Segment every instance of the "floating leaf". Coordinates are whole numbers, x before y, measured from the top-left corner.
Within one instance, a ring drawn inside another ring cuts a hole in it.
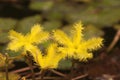
[[[17,32],[26,33],[30,31],[31,27],[35,24],[36,24],[40,23],[41,19],[41,16],[40,15],[36,15],[34,16],[28,17],[23,19],[20,21],[19,22],[17,25],[16,30]]]
[[[85,8],[83,8],[85,9],[81,11],[81,9],[77,10],[79,11],[73,11],[66,15],[66,17],[65,17],[68,22],[71,23],[75,22],[80,20],[87,24],[92,24],[96,25],[96,26],[101,28],[107,26],[109,26],[115,23],[119,20],[120,20],[120,13],[119,15],[120,11],[119,6],[111,7],[113,6],[108,6],[102,7],[104,6],[100,6],[96,5],[98,6],[89,6]]]
[[[103,31],[96,27],[92,25],[87,25],[89,26],[85,27],[84,32],[85,35],[84,36],[85,39],[88,39],[94,37],[99,37],[103,35],[105,33]]]
[[[62,27],[62,29],[67,35],[71,35],[70,32],[70,30],[73,28],[69,25],[65,25],[67,26]]]
[[[58,66],[58,69],[68,70],[69,69],[72,67],[72,63],[71,60],[67,59],[63,60],[61,60]]]
[[[50,13],[46,13],[46,15],[45,15],[48,20],[62,20],[64,16],[60,11],[55,9],[56,10],[51,10],[51,12]]]
[[[45,21],[43,25],[45,30],[50,31],[54,29],[56,29],[62,26],[62,23],[59,21],[46,21],[46,23]]]
[[[0,18],[0,31],[4,31],[3,32],[14,28],[17,21],[13,19],[7,18]]]
[[[89,3],[93,1],[94,0],[74,0],[72,1],[80,2]]]
[[[16,24],[17,21],[13,19],[5,18],[0,18],[0,43],[3,43],[1,44],[8,42],[8,32],[9,30],[14,28]]]
[[[40,1],[34,1],[30,4],[30,8],[34,10],[47,10],[51,9],[53,5],[53,1],[42,1],[44,2]]]
[[[1,44],[8,42],[9,41],[8,37],[8,33],[7,32],[5,33],[1,33],[0,36],[0,43],[3,43]]]

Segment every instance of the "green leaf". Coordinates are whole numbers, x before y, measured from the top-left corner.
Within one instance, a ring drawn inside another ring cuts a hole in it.
[[[59,21],[47,21],[43,23],[43,28],[44,26],[45,30],[50,31],[58,28],[62,26],[62,23]]]
[[[6,32],[0,34],[0,43],[3,43],[1,44],[8,42],[9,41],[8,37],[8,33],[7,32],[5,33]]]
[[[61,60],[58,66],[58,69],[61,69],[66,70],[71,68],[72,64],[71,60],[67,59],[63,60]]]
[[[68,14],[67,14],[65,18],[66,18],[66,21],[70,22],[68,23],[73,23],[80,20],[86,24],[92,24],[96,25],[96,26],[101,28],[106,27],[108,27],[113,24],[119,21],[120,19],[120,13],[119,15],[120,11],[119,6],[100,6],[99,7],[100,3],[96,3],[99,5],[93,6],[91,5],[87,7],[84,7],[84,10],[80,8],[78,11],[72,10],[74,11],[72,11]]]
[[[83,34],[84,32],[84,37],[86,40],[93,37],[99,37],[105,34],[104,33],[101,29],[100,29],[92,25],[87,25],[89,26],[85,27],[84,31]]]
[[[47,15],[45,15],[48,20],[63,20],[61,19],[65,16],[58,10],[51,10],[51,12],[47,13],[45,14]]]
[[[37,15],[29,17],[23,19],[20,21],[19,22],[17,25],[15,30],[22,33],[28,33],[31,29],[31,27],[35,24],[37,24],[41,22],[41,16],[40,15]]]
[[[30,8],[30,9],[37,10],[47,10],[51,9],[53,5],[53,1],[42,1],[44,2],[40,1],[33,1],[32,3],[31,1]]]
[[[8,18],[0,18],[0,31],[4,32],[4,31],[8,32],[7,31],[14,28],[16,24],[17,20],[12,19]]]

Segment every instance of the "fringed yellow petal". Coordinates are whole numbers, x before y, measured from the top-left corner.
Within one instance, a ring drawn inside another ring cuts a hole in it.
[[[24,36],[22,34],[12,30],[9,32],[9,37],[11,41],[8,45],[7,49],[10,50],[18,51],[24,44],[23,42],[24,38]]]
[[[66,46],[70,46],[72,44],[70,39],[69,38],[63,31],[57,30],[55,32],[54,30],[54,35],[53,35],[56,41],[58,41],[60,43],[65,45]]]
[[[34,59],[34,61],[38,64],[36,65],[41,66],[41,64],[46,64],[44,63],[45,59],[44,61],[43,57],[41,53],[36,53]]]
[[[15,40],[22,39],[24,36],[20,33],[17,32],[13,30],[10,30],[9,32],[9,36],[10,40],[15,39]]]
[[[43,30],[41,26],[37,24],[36,26],[35,24],[31,30],[31,32],[32,33],[28,34],[29,40],[32,40],[30,41],[38,44],[48,39],[49,37],[49,33],[44,31]]]
[[[34,43],[38,44],[43,42],[44,41],[48,40],[49,36],[49,33],[45,32],[41,32],[35,35],[31,35],[31,34],[26,35],[26,39],[28,39],[30,43]]]
[[[49,58],[53,57],[53,59],[56,54],[56,52],[55,48],[57,48],[57,44],[52,44],[48,47],[47,52],[47,56],[45,56]]]
[[[42,69],[56,68],[58,67],[58,65],[59,61],[63,58],[62,55],[63,54],[57,53],[57,44],[52,44],[48,47],[47,52],[47,53],[44,57],[43,55],[41,59],[38,55],[38,62],[37,62]]]
[[[49,33],[44,31],[45,32],[41,32],[38,36],[37,34],[36,37],[34,39],[36,43],[42,43],[44,41],[48,40],[49,36]]]
[[[58,67],[58,64],[60,60],[55,58],[54,60],[54,58],[50,59],[43,58],[40,64],[41,69],[45,69],[56,68]]]
[[[45,56],[44,57],[45,61],[44,65],[45,66],[41,65],[41,68],[57,68],[59,62],[62,58],[61,54],[57,53],[57,44],[52,44],[48,47],[47,51],[47,55]]]
[[[35,35],[42,31],[43,31],[43,29],[40,24],[36,24],[32,27],[31,32],[32,34],[30,35]]]
[[[33,57],[35,62],[38,62],[38,59],[42,59],[42,54],[38,47],[36,46],[31,46],[31,48],[27,49],[27,51],[31,51],[30,52]]]
[[[100,48],[102,45],[103,39],[101,38],[94,38],[90,39],[88,41],[84,41],[83,44],[80,44],[87,49],[91,49],[92,50]]]
[[[18,41],[12,41],[8,44],[7,49],[8,50],[18,51],[23,45],[23,43]]]
[[[73,29],[72,31],[71,29],[71,32],[73,36],[71,37],[73,37],[73,41],[75,45],[76,45],[80,44],[80,40],[81,41],[83,37],[82,30],[83,32],[83,27],[81,26],[83,26],[81,22],[74,24]]]
[[[58,61],[62,58],[65,58],[63,56],[65,55],[58,51],[58,49],[57,44],[53,43],[55,44],[52,44],[48,47],[46,59],[47,57],[48,61],[50,57],[50,59],[56,59],[53,61]]]
[[[93,54],[91,53],[89,53],[85,51],[82,52],[84,53],[79,53],[73,57],[76,59],[79,59],[79,61],[87,61],[87,60],[92,58],[93,56]]]

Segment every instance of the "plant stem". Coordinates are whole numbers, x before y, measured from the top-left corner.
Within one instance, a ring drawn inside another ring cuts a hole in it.
[[[35,80],[35,74],[33,69],[34,69],[31,63],[28,64],[32,73],[32,80]]]
[[[70,80],[78,80],[87,76],[89,75],[87,74],[83,74],[85,75],[81,75],[76,77]]]
[[[22,72],[26,72],[24,71],[30,70],[30,67],[24,67],[26,68],[22,68],[17,70],[11,71],[11,73],[15,73],[16,74]],[[33,68],[36,68],[36,66],[33,66]]]
[[[45,69],[41,69],[40,73],[41,77],[41,80],[45,79],[44,78],[44,75],[46,71]]]
[[[28,53],[27,51],[28,55],[26,56],[25,56],[28,64],[30,68],[32,75],[32,80],[35,80],[35,77],[34,68],[32,64],[32,60],[30,55],[29,57],[29,51]]]
[[[108,46],[107,52],[110,52],[112,48],[113,48],[120,38],[120,30],[118,30],[112,42],[109,47]]]
[[[71,69],[71,73],[73,73],[75,64],[75,60],[72,59],[72,64]]]
[[[6,80],[9,80],[8,71],[8,56],[6,52],[6,57],[5,64],[6,62],[5,66],[5,70],[6,76]]]
[[[66,78],[67,76],[64,74],[53,69],[51,69],[49,70],[56,74]]]

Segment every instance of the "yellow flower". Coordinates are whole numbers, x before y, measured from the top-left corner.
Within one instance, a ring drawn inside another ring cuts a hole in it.
[[[93,54],[91,52],[92,50],[100,48],[102,44],[103,39],[101,38],[93,38],[88,40],[84,40],[83,37],[83,33],[82,35],[83,28],[81,22],[78,23],[77,23],[73,26],[73,30],[71,30],[71,37],[70,37],[63,32],[64,31],[58,30],[54,31],[53,36],[56,41],[62,45],[64,46],[62,47],[60,47],[59,50],[66,54],[68,57],[77,59],[81,60],[85,60],[84,61],[88,59],[86,58],[92,58]]]
[[[10,34],[9,37],[11,41],[8,45],[7,49],[10,50],[17,51],[22,48],[23,48],[25,52],[27,51],[31,51],[31,49],[39,50],[38,49],[36,45],[37,44],[41,43],[46,40],[48,39],[49,33],[44,31],[43,30],[41,26],[37,24],[38,25],[34,25],[31,30],[31,32],[25,35],[21,35],[23,34],[17,32],[13,30],[12,30],[8,33]]]
[[[58,52],[57,51],[57,44],[51,44],[46,51],[48,53],[46,55],[42,55],[41,52],[37,53],[35,57],[34,55],[34,59],[37,64],[42,68],[40,69],[44,69],[57,68],[58,66],[58,64],[61,59],[64,58],[64,54],[62,54]]]

